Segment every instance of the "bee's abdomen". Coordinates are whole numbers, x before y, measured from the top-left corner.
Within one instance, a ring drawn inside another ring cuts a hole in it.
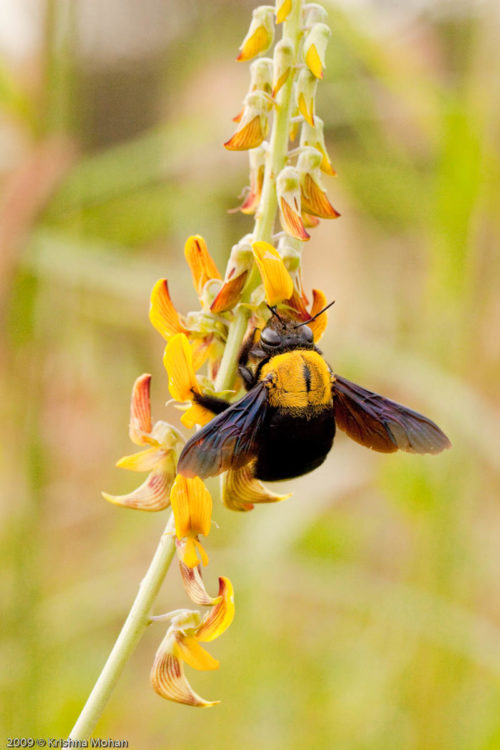
[[[255,472],[255,476],[260,480],[275,481],[296,477],[311,471],[323,463],[332,446],[335,433],[335,421],[332,407],[327,407],[313,417],[295,416],[280,409],[271,409],[261,436]]]

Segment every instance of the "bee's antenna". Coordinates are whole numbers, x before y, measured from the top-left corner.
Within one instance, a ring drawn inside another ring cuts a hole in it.
[[[276,307],[270,306],[270,305],[266,303],[266,305],[272,314],[273,315],[278,319],[283,326],[285,325],[284,321],[283,320],[276,310]]]
[[[313,321],[317,318],[332,306],[335,302],[335,300],[333,300],[321,310],[312,317],[305,321],[299,324],[294,326],[294,328],[298,328],[302,326],[306,325]]]

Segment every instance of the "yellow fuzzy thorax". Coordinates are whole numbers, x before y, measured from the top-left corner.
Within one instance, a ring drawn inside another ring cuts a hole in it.
[[[261,380],[271,375],[271,384],[269,388],[269,405],[292,411],[314,408],[323,408],[331,403],[331,375],[328,365],[320,354],[312,350],[293,350],[273,357],[263,366],[260,375]]]

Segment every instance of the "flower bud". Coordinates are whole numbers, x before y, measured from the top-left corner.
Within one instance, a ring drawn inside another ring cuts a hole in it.
[[[311,237],[305,230],[301,216],[301,199],[300,192],[299,175],[296,169],[292,167],[285,167],[278,176],[277,181],[277,193],[281,222],[284,231],[296,238],[303,241],[307,240]]]
[[[304,24],[305,28],[309,28],[318,23],[326,23],[327,18],[328,14],[325,8],[317,3],[311,3],[304,6]]]
[[[293,4],[292,0],[276,0],[276,23],[279,24],[286,20],[292,10]]]
[[[288,79],[293,68],[294,62],[294,47],[291,41],[287,38],[283,38],[275,47],[272,86],[272,95],[274,98]]]
[[[250,189],[242,205],[237,210],[249,215],[254,214],[259,205],[262,192],[265,170],[265,166],[268,147],[267,141],[256,148],[249,151],[249,163]]]
[[[314,119],[315,124],[313,128],[308,122],[304,121],[302,125],[300,143],[300,147],[309,146],[315,148],[322,154],[322,160],[320,165],[320,169],[327,174],[334,176],[336,173],[331,164],[325,145],[323,127],[323,120],[316,115]]]
[[[258,54],[265,52],[270,48],[274,40],[274,7],[263,5],[254,9],[249,29],[241,45],[236,61],[247,61],[253,58]]]
[[[266,136],[269,128],[269,111],[271,104],[269,98],[262,91],[256,91],[246,95],[242,117],[237,130],[233,135],[224,145],[229,150],[246,150],[255,148],[260,145]]]
[[[296,102],[300,113],[309,124],[314,128],[314,120],[315,98],[317,86],[317,79],[307,67],[300,71],[297,82],[296,91]]]
[[[323,23],[316,23],[311,28],[304,41],[303,53],[306,64],[316,78],[323,78],[323,72],[325,68],[325,55],[329,37],[331,33],[329,27]]]
[[[251,244],[252,239],[252,235],[246,235],[232,248],[226,271],[226,276],[223,284],[212,304],[211,309],[212,313],[220,313],[225,312],[231,309],[238,303],[250,270],[253,264],[253,256]],[[252,150],[250,157],[255,153]]]

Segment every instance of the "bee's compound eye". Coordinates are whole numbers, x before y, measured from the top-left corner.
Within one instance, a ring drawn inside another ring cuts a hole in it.
[[[303,335],[304,337],[307,341],[312,343],[314,339],[312,330],[306,325],[302,327]]]
[[[279,345],[281,341],[281,337],[274,329],[267,327],[262,331],[261,338],[264,344],[274,347]]]

